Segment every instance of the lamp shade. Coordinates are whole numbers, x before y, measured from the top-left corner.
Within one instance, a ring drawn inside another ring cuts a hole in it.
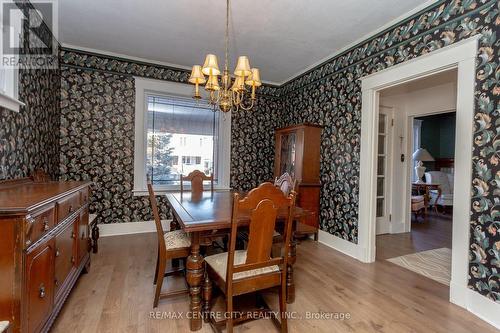
[[[188,81],[191,83],[196,84],[202,84],[206,82],[206,80],[202,72],[201,66],[198,65],[194,65],[192,68],[191,74]]]
[[[412,156],[413,160],[418,161],[435,161],[435,160],[429,152],[424,148],[418,148],[413,154]]]
[[[261,86],[262,83],[260,79],[260,73],[258,68],[252,68],[251,70],[251,74],[250,74],[245,82],[248,85],[257,87]]]
[[[217,57],[216,56],[212,54],[208,54],[206,57],[202,70],[203,74],[208,75],[212,75],[217,76],[215,75],[220,75],[220,71],[218,65]]]
[[[238,92],[243,90],[244,88],[244,77],[240,76],[236,76],[235,80],[234,81],[233,85],[231,88],[233,91]]]
[[[205,86],[205,89],[209,91],[215,91],[220,90],[220,87],[218,81],[218,77],[215,75],[210,75],[208,80]]]
[[[251,74],[251,71],[248,57],[246,56],[240,56],[238,59],[236,68],[235,69],[234,74],[237,76],[247,76]]]

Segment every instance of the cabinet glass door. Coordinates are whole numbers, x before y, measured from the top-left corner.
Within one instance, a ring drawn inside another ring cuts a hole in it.
[[[295,179],[295,164],[296,142],[296,132],[281,135],[281,141],[280,164],[280,176],[286,172],[290,174]]]

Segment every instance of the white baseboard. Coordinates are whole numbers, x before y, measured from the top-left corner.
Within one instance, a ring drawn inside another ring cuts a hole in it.
[[[473,290],[461,285],[458,285],[452,281],[450,284],[450,301],[455,304],[464,308],[484,321],[500,330],[500,303],[495,302]]]
[[[322,230],[319,230],[318,235],[318,241],[323,244],[358,260],[360,260],[360,255],[359,246],[356,244],[340,238]]]
[[[500,303],[495,302],[480,294],[470,289],[467,289],[467,309],[472,313],[490,324],[500,330]]]
[[[141,233],[145,233],[156,232],[156,229],[154,221],[144,221],[140,222],[126,222],[122,223],[102,224],[98,224],[99,232],[100,237],[114,236],[136,234]],[[168,231],[170,228],[170,220],[162,220],[163,230]]]

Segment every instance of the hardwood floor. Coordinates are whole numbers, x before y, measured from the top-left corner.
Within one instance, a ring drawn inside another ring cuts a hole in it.
[[[446,215],[430,212],[426,216],[424,221],[420,216],[417,222],[413,216],[411,231],[410,233],[390,234],[378,235],[376,238],[376,255],[377,261],[404,255],[433,249],[446,247],[451,249],[452,243],[452,220],[450,212]]]
[[[295,273],[297,287],[295,303],[288,306],[288,311],[294,311],[304,319],[289,319],[289,332],[446,332],[463,333],[478,332],[485,333],[498,331],[470,313],[448,302],[448,291],[438,283],[384,261],[368,264],[364,264],[313,241],[304,241],[299,246]],[[149,317],[152,311],[154,263],[156,250],[155,233],[101,238],[99,253],[93,256],[91,272],[81,277],[62,310],[53,328],[53,332],[189,332],[188,319],[154,319]],[[161,317],[164,312],[185,312],[188,308],[188,295],[161,300],[158,309]],[[278,332],[270,320],[258,320],[236,327],[235,332]],[[326,312],[349,313],[350,320],[305,319],[306,312]],[[277,296],[271,293],[265,297],[274,309],[277,304]],[[201,332],[211,332],[210,326],[204,323]],[[170,278],[165,285],[169,286]]]

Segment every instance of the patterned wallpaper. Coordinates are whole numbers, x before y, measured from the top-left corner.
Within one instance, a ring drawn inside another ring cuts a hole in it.
[[[36,169],[42,169],[49,173],[53,179],[58,174],[59,155],[58,135],[60,118],[59,99],[60,81],[58,69],[41,69],[31,70],[21,67],[19,71],[19,99],[26,104],[18,113],[0,108],[0,180],[27,177]],[[28,29],[24,28],[23,48],[30,54],[34,54],[29,47]],[[45,38],[53,38],[50,30],[45,29]],[[20,9],[30,5],[26,3],[19,3]],[[58,47],[57,41],[53,39],[54,45]]]
[[[499,40],[497,36],[500,24],[499,11],[500,2],[488,0],[471,0],[461,1],[447,0],[440,1],[433,6],[363,42],[283,86],[281,93],[284,105],[280,119],[282,125],[300,123],[305,121],[323,124],[321,175],[323,185],[321,199],[321,229],[354,243],[358,242],[358,208],[361,99],[361,88],[359,78],[411,59],[477,34],[481,34],[477,60],[475,102],[474,139],[471,220],[471,234],[469,286],[490,299],[500,302],[500,164],[500,118],[498,105],[500,90]]]
[[[325,125],[322,141],[321,171],[323,184],[321,200],[321,229],[357,244],[358,232],[357,226],[361,95],[359,78],[475,35],[481,34],[478,52],[474,130],[474,147],[471,214],[470,288],[500,303],[499,273],[500,267],[500,207],[499,133],[500,122],[498,101],[500,93],[499,42],[497,38],[499,5],[496,0],[441,0],[429,8],[359,44],[281,87],[263,87],[256,109],[251,113],[238,113],[233,116],[231,182],[235,188],[246,189],[272,177],[273,128],[307,121]],[[96,184],[91,209],[98,214],[100,224],[151,219],[147,198],[132,197],[134,100],[133,75],[186,83],[188,73],[183,70],[67,49],[61,51],[61,82],[60,171],[62,179],[93,179]],[[29,104],[20,114],[1,112],[0,126],[0,162],[8,166],[7,177],[25,176],[35,167],[44,167],[54,175],[57,158],[57,146],[58,106],[54,104],[58,88],[53,76],[59,73],[30,72],[31,77],[23,73],[21,93]],[[163,217],[168,213],[163,202]]]
[[[134,126],[135,100],[133,75],[178,82],[187,82],[188,72],[167,67],[138,62],[63,48],[60,53],[61,69],[61,112],[60,169],[61,179],[89,179],[95,183],[91,200],[91,213],[97,213],[98,223],[113,223],[152,220],[148,197],[136,197],[132,196],[133,182]],[[234,113],[232,119],[231,186],[240,189],[248,189],[273,177],[274,129],[280,106],[276,87],[262,87],[254,110],[250,112],[241,111]],[[165,219],[169,213],[165,202],[160,202],[161,215]]]

